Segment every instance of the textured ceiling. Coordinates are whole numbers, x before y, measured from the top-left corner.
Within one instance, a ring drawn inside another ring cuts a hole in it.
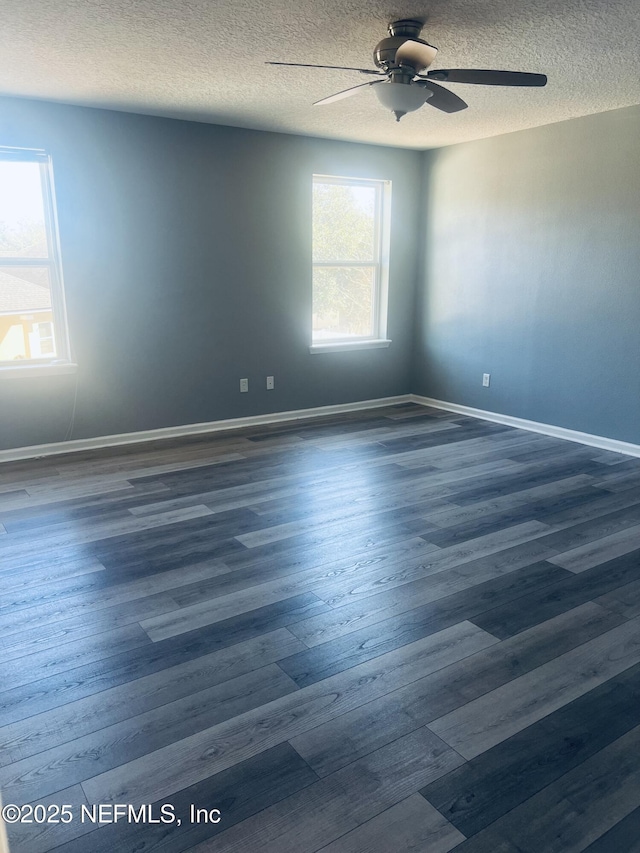
[[[637,0],[475,0],[271,0],[15,0],[0,0],[0,93],[262,129],[424,149],[489,136],[640,103],[640,5]],[[371,52],[385,34],[387,21],[414,16],[427,21],[422,36],[441,49],[433,67],[495,68],[547,73],[550,83],[544,89],[513,89],[451,84],[450,88],[469,102],[469,109],[449,116],[427,106],[396,123],[369,88],[352,98],[313,108],[314,101],[367,79],[353,72],[280,68],[263,65],[270,60],[373,67]]]

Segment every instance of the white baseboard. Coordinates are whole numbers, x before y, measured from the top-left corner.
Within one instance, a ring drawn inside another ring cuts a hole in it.
[[[636,457],[640,457],[640,445],[623,441],[590,434],[574,430],[492,412],[412,394],[409,399],[419,404],[502,424],[602,449]]]
[[[246,427],[284,422],[396,405],[413,401],[412,395],[406,395],[304,409],[193,424],[84,439],[79,439],[4,450],[0,451],[0,463],[50,456],[152,441],[198,435],[226,430],[234,430]]]
[[[0,451],[0,463],[92,450],[209,433],[284,422],[396,405],[411,402],[506,425],[578,443],[635,457],[640,457],[640,445],[483,410],[413,394],[392,397],[253,416],[229,419],[84,439],[80,439],[4,450]]]

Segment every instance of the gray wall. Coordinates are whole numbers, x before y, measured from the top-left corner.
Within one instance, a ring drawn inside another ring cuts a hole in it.
[[[79,370],[76,377],[0,381],[0,449],[61,440],[67,432],[77,380],[77,413],[73,439],[376,398],[410,392],[634,442],[640,438],[640,106],[425,153],[334,142],[13,99],[0,99],[0,144],[47,148],[53,155],[71,336]],[[393,206],[389,349],[310,355],[308,351],[311,302],[311,177],[313,172],[392,178]],[[238,379],[249,376],[251,393],[239,395]],[[263,389],[266,374],[276,375],[276,391]],[[491,388],[481,388],[481,373],[491,372]]]
[[[384,397],[410,392],[413,313],[419,251],[416,230],[406,227],[419,216],[421,157],[420,152],[334,142],[14,99],[0,99],[0,145],[46,148],[53,156],[63,263],[72,344],[79,367],[77,377],[0,379],[0,449],[59,441],[67,434],[77,378],[77,412],[73,439]],[[311,176],[314,172],[392,179],[394,212],[391,239],[389,349],[310,355],[311,275]],[[250,379],[250,394],[239,394],[239,377]],[[276,391],[266,392],[265,375],[275,375]]]
[[[425,153],[423,193],[426,213],[422,226],[424,253],[420,284],[413,391],[427,396],[640,444],[640,107],[634,107]],[[491,388],[480,387],[483,372],[491,373]]]

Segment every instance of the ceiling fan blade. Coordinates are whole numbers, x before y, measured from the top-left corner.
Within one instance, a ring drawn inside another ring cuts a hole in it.
[[[427,75],[429,79],[452,83],[462,83],[486,85],[543,87],[547,82],[547,77],[543,74],[520,72],[470,69],[438,69],[433,71],[429,71]]]
[[[438,85],[429,80],[420,80],[413,83],[429,89],[432,93],[426,103],[446,113],[454,113],[466,109],[468,106],[464,101],[452,92],[444,87]]]
[[[268,64],[278,66],[298,67],[342,70],[355,71],[360,73],[378,76],[384,75],[385,72],[375,70],[350,67],[337,66],[319,65],[298,63],[280,62],[267,62],[264,64]]]
[[[357,91],[365,87],[367,87],[384,81],[380,80],[370,81],[342,91],[313,103],[314,106],[328,104],[351,96],[357,93]]]
[[[395,56],[395,64],[406,64],[414,67],[418,70],[422,70],[430,66],[433,62],[439,49],[425,43],[409,39],[402,44],[397,50]]]

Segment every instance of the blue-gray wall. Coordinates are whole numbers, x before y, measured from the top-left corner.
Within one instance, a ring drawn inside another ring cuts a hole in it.
[[[77,410],[73,439],[384,397],[410,392],[413,317],[418,258],[417,230],[407,226],[419,217],[421,160],[419,152],[327,141],[16,99],[0,99],[0,145],[46,148],[53,157],[69,323],[77,370]],[[393,183],[389,323],[390,348],[351,353],[310,354],[311,276],[311,177],[314,172],[391,179]],[[0,449],[63,440],[69,425],[76,377],[57,376],[44,379],[0,379]],[[250,378],[250,394],[239,394],[239,378]],[[265,390],[265,375],[275,375],[276,391]]]
[[[634,107],[424,153],[423,262],[419,285],[413,391],[426,396],[640,444],[640,107]],[[490,389],[480,386],[484,372],[492,374]]]
[[[47,148],[53,155],[71,336],[79,368],[74,439],[382,397],[409,392],[619,439],[640,442],[640,106],[424,153],[319,140],[13,99],[0,99],[0,144]],[[311,355],[308,351],[311,302],[311,173],[391,178],[393,185],[389,349]],[[63,440],[69,425],[76,377],[58,376],[45,379],[0,380],[0,449]],[[239,377],[250,378],[250,394],[239,395]],[[276,375],[276,391],[266,392],[263,377]],[[483,372],[491,373],[491,388],[480,387]]]

